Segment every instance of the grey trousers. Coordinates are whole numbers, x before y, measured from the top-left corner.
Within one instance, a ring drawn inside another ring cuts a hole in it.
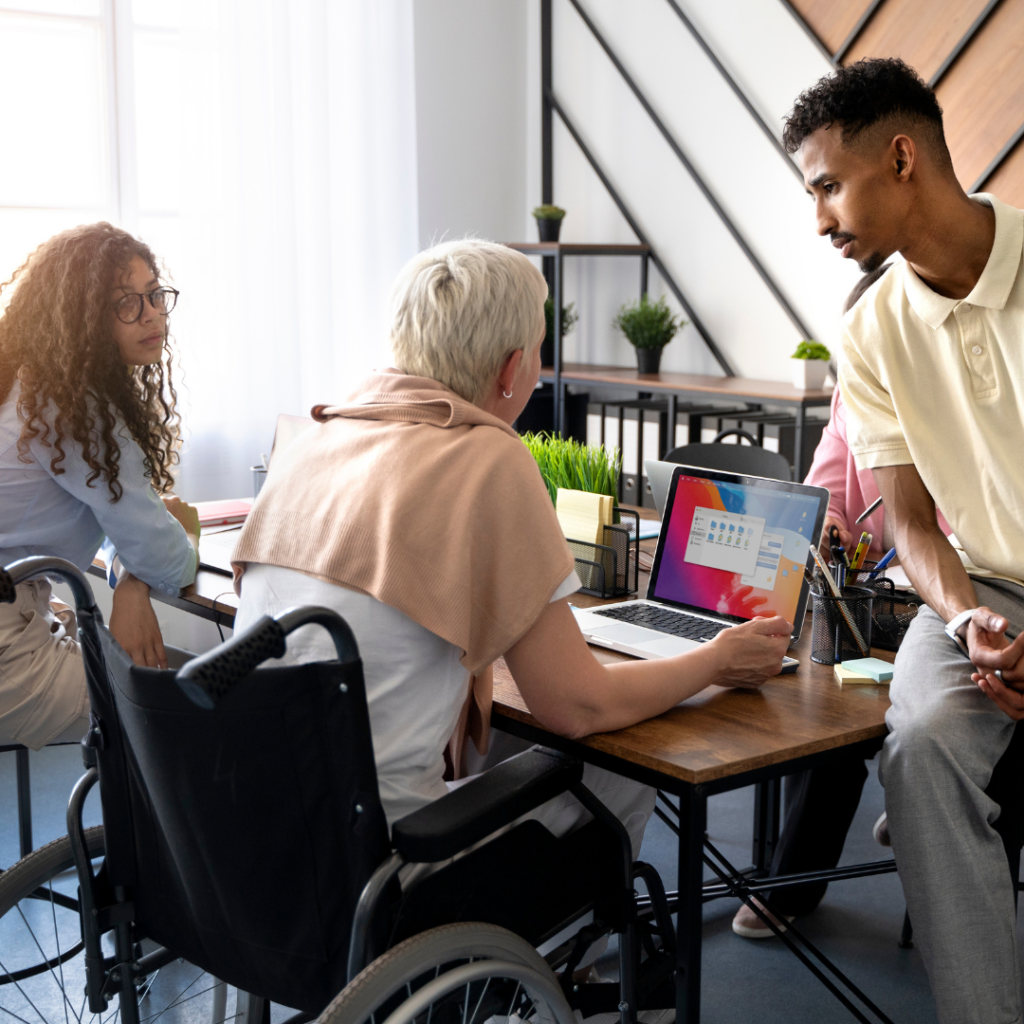
[[[1012,1024],[1021,1020],[1021,995],[1013,891],[1002,840],[993,827],[1001,808],[984,794],[994,768],[1010,741],[1016,724],[982,693],[971,679],[972,664],[944,634],[941,617],[924,607],[913,623],[896,658],[887,723],[890,730],[878,766],[884,787],[891,839],[917,943],[925,960],[941,1024]],[[1011,636],[1024,629],[1024,588],[998,581],[974,580],[980,602],[1008,618]]]

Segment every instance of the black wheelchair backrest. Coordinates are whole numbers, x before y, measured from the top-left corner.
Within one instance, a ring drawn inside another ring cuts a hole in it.
[[[357,899],[370,874],[390,852],[387,827],[379,799],[362,668],[352,634],[337,614],[326,609],[297,609],[276,621],[268,618],[197,660],[175,673],[135,667],[106,629],[98,631],[105,671],[90,680],[110,883],[125,886],[134,905],[134,919],[143,933],[230,984],[309,1012],[317,1012],[343,987],[351,921]],[[338,661],[256,669],[261,660],[284,653],[284,634],[311,621],[330,629],[342,658]]]

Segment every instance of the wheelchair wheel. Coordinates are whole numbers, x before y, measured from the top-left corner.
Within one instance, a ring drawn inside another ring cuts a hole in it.
[[[576,1024],[576,1020],[548,963],[524,940],[506,929],[482,923],[469,922],[438,927],[403,941],[369,965],[336,997],[319,1018],[319,1024],[450,1024]]]
[[[89,1012],[85,997],[85,954],[82,946],[77,877],[69,838],[65,836],[37,850],[0,874],[0,1018],[34,1024],[117,1024],[120,1013],[117,995],[102,1015]],[[199,1024],[224,1024],[224,988],[208,974],[182,961],[174,961],[137,981],[140,1022],[160,1018],[170,1024],[187,1021]],[[87,848],[95,863],[102,858],[104,847],[102,825],[85,830]],[[104,953],[113,954],[113,944],[104,938]],[[144,953],[154,948],[153,943],[144,943]]]

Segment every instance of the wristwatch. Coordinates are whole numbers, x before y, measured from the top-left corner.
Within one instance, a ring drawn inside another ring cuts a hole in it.
[[[959,613],[945,625],[944,631],[949,638],[954,641],[963,653],[969,657],[969,653],[966,641],[967,628],[977,608],[973,608]]]

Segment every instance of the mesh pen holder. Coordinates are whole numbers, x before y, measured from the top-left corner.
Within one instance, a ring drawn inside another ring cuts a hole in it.
[[[812,622],[811,660],[820,664],[831,665],[846,661],[870,656],[872,640],[872,608],[876,595],[874,590],[864,587],[846,586],[841,597],[835,597],[818,582],[811,590],[813,603]]]
[[[581,593],[602,598],[624,597],[637,592],[639,567],[639,515],[633,510],[618,508],[620,523],[605,527],[605,544],[599,544],[569,539],[567,541],[575,559],[575,570],[582,583]]]
[[[873,576],[871,572],[876,562],[867,562],[857,571],[847,571],[846,580],[847,585],[872,589],[876,595],[872,612],[872,646],[892,652],[898,651],[910,624],[917,615],[920,605],[924,603],[917,595],[909,591],[897,590],[893,581],[883,574]],[[830,569],[835,573],[835,564],[830,564]]]

